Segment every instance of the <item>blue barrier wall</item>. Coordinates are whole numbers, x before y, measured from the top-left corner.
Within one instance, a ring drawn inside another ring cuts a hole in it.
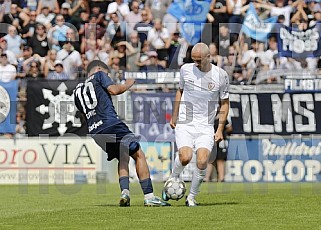
[[[232,138],[229,143],[228,151],[228,159],[226,163],[226,174],[225,181],[228,182],[314,182],[321,181],[321,177],[320,173],[321,167],[321,137],[316,137],[312,136],[305,138],[299,136],[295,137],[283,137],[274,135],[272,136],[259,136],[253,139],[247,138],[244,136],[240,136],[237,138]]]

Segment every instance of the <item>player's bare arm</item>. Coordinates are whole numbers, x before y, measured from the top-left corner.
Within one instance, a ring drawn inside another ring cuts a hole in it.
[[[127,79],[125,82],[125,84],[112,85],[108,86],[108,89],[107,87],[108,92],[112,95],[118,95],[123,93],[132,87],[132,86],[135,82],[135,80],[133,79]]]
[[[215,142],[219,143],[219,142],[223,140],[223,132],[224,128],[227,118],[229,110],[229,100],[228,98],[226,99],[222,99],[221,101],[221,105],[219,113],[219,124],[214,137]]]
[[[178,115],[179,110],[179,106],[183,92],[183,90],[182,89],[178,89],[176,93],[174,106],[171,120],[170,121],[170,125],[172,129],[175,129]]]

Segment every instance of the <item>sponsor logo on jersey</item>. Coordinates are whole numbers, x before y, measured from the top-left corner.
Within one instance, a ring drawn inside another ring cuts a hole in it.
[[[103,124],[103,121],[101,120],[99,121],[96,123],[96,122],[90,126],[89,126],[88,130],[89,128],[89,132],[94,131],[92,130],[96,129]]]

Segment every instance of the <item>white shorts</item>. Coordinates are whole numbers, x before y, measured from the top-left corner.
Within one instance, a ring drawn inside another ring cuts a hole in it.
[[[211,153],[214,143],[214,127],[203,127],[205,126],[200,127],[183,125],[177,125],[175,129],[175,134],[176,142],[178,149],[185,146],[190,147],[195,151],[196,151],[200,148],[207,148]]]

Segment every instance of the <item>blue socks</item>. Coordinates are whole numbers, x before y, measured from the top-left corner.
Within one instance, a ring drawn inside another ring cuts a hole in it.
[[[127,176],[123,176],[125,177],[121,177],[120,176],[119,181],[121,192],[125,189],[127,189],[129,192],[129,177]]]
[[[146,195],[150,195],[150,193],[153,197],[153,189],[152,182],[150,178],[146,178],[148,179],[141,180],[140,183],[142,190],[145,196]],[[129,191],[129,176],[119,177],[119,181],[121,192],[125,190],[127,190]]]
[[[150,178],[146,178],[148,179],[141,180],[140,183],[142,190],[145,196],[147,194],[153,193],[153,189],[152,182]]]

